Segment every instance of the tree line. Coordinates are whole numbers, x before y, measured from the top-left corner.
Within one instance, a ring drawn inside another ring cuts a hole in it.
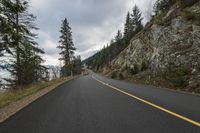
[[[143,28],[142,20],[143,20],[142,14],[137,5],[135,5],[132,10],[133,11],[127,13],[126,20],[124,25],[124,29],[123,34],[119,29],[114,39],[111,40],[110,44],[105,45],[102,50],[101,50],[92,56],[82,62],[84,63],[92,69],[96,70],[97,71],[103,67],[104,65],[108,65],[109,66],[110,61],[111,61],[122,51],[129,45],[131,39],[140,32]],[[180,6],[184,8],[184,7],[189,6],[200,0],[157,0],[154,5],[153,10],[152,16],[151,16],[153,20],[160,19],[163,17],[174,4],[179,3]]]
[[[44,65],[44,60],[42,59],[42,55],[45,54],[44,50],[40,48],[37,42],[36,43],[37,34],[35,33],[38,29],[35,23],[36,16],[29,12],[29,0],[0,0],[0,57],[4,62],[5,65],[0,64],[0,67],[5,69],[11,74],[11,78],[5,79],[9,84],[13,88],[19,88],[22,86],[28,85],[35,82],[44,81],[48,80],[48,68]],[[68,66],[70,63],[71,67],[68,69],[74,69],[74,66],[78,64],[80,70],[81,61],[80,57],[76,58],[73,56],[75,48],[73,46],[72,35],[66,19],[63,22],[62,27],[60,31],[62,34],[59,41],[60,45],[57,47],[61,49],[61,56],[63,57],[59,59],[64,61],[64,66]],[[62,76],[68,76],[63,72],[65,71],[60,71]]]
[[[105,64],[109,64],[109,62],[113,59],[123,50],[127,47],[132,37],[134,36],[142,30],[143,28],[142,20],[143,20],[142,14],[140,10],[136,4],[133,8],[131,13],[129,12],[127,13],[125,22],[124,27],[124,31],[118,30],[116,36],[110,42],[110,43],[103,47],[103,49],[87,59],[82,62],[88,64],[86,65],[93,69],[98,70],[104,66]]]

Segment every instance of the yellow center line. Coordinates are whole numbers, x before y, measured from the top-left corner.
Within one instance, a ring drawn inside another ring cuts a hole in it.
[[[186,121],[195,125],[199,127],[200,127],[200,123],[196,121],[190,119],[186,117],[181,115],[169,110],[162,107],[153,103],[138,97],[134,95],[124,91],[118,88],[111,85],[107,84],[104,82],[99,80],[92,75],[92,78],[101,83],[115,90],[124,94],[140,101],[147,104],[160,110],[176,117]]]

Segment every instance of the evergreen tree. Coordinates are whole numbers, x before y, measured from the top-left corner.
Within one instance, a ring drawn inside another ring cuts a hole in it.
[[[176,3],[176,0],[157,0],[154,5],[154,11],[155,15],[157,15],[161,13],[167,12],[170,8],[170,7]]]
[[[62,51],[59,53],[61,56],[62,57],[58,60],[60,60],[64,62],[64,67],[66,67],[62,69],[62,74],[60,75],[65,76],[69,75],[72,70],[71,65],[72,60],[74,56],[74,52],[76,49],[74,46],[73,39],[72,41],[72,36],[71,27],[70,27],[68,22],[66,18],[62,21],[62,23],[60,32],[61,34],[59,42],[61,44],[57,47]],[[65,72],[66,71],[68,72]]]
[[[10,6],[11,8],[11,1],[9,0],[1,0],[0,3],[0,56],[3,56],[6,52],[11,54],[12,53],[10,48],[9,45],[10,45],[9,42],[9,37],[10,39],[9,33],[11,32],[11,28],[9,24],[9,17],[8,10]]]
[[[124,28],[124,37],[125,43],[126,45],[124,46],[128,46],[127,45],[133,36],[137,34],[137,33],[143,29],[142,20],[143,20],[141,10],[140,12],[139,8],[135,5],[132,11],[132,13],[131,15],[128,11],[126,18],[126,20]]]
[[[118,44],[123,38],[123,36],[121,31],[119,30],[118,29],[117,34],[115,37],[115,40]]]
[[[131,27],[133,31],[132,31],[134,36],[136,34],[143,29],[142,20],[143,20],[141,11],[139,9],[136,4],[133,9],[133,11],[131,15],[132,19],[131,17],[131,21],[132,25],[131,23],[132,26]]]
[[[126,20],[124,28],[124,38],[126,41],[126,43],[128,43],[131,37],[132,30],[131,21],[131,17],[129,12],[128,11],[126,18]]]
[[[114,39],[111,39],[110,44],[111,45],[115,43]]]
[[[45,66],[41,65],[44,61],[40,56],[39,54],[41,53],[41,54],[45,53],[43,51],[39,52],[36,52],[34,49],[36,48],[30,45],[26,45],[26,44],[21,47],[20,56],[21,78],[21,85],[26,85],[43,80],[46,80],[45,74],[47,73],[47,69]],[[11,63],[7,69],[11,74],[16,73],[17,64],[16,60],[11,60]],[[12,79],[14,80],[7,79],[5,79],[11,83],[11,84],[15,85],[17,81],[17,78]],[[14,53],[14,58],[16,58],[16,56]]]
[[[24,45],[22,49],[22,51],[20,55],[21,65],[22,63],[21,69],[22,81],[23,85],[31,84],[31,83],[40,81],[41,80],[45,80],[45,76],[44,78],[45,73],[47,73],[47,68],[45,66],[41,65],[44,61],[35,51],[33,46],[29,45]],[[44,53],[42,50],[40,53]],[[30,78],[27,78],[28,77]]]
[[[11,0],[13,1],[6,0],[2,0],[2,12],[3,16],[6,16],[7,21],[4,21],[5,27],[1,32],[2,34],[3,41],[2,43],[4,47],[8,47],[10,52],[11,53],[13,57],[10,62],[11,62],[10,66],[12,67],[7,68],[9,72],[11,72],[12,77],[13,76],[14,80],[9,80],[16,86],[21,86],[26,84],[27,77],[22,74],[28,73],[32,71],[35,71],[37,67],[41,65],[39,61],[37,60],[33,60],[30,62],[25,61],[23,60],[28,58],[26,52],[32,53],[35,57],[42,58],[38,55],[44,53],[44,51],[38,48],[37,44],[34,40],[37,36],[36,34],[32,33],[33,30],[37,30],[37,29],[34,23],[33,23],[36,18],[33,14],[29,13],[28,8],[29,8],[29,4],[27,0]],[[28,66],[32,64],[37,64],[37,66],[33,66],[29,69],[25,69],[27,65]],[[33,80],[30,81],[33,82]]]
[[[80,74],[81,73],[82,65],[81,60],[81,56],[76,56],[78,57],[74,57],[73,62],[73,74]]]

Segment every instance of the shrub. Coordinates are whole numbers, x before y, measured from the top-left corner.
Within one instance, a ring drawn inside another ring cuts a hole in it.
[[[200,0],[177,0],[177,1],[180,5],[182,8],[183,8],[194,5],[195,3],[199,1]]]
[[[188,20],[198,20],[200,16],[200,14],[190,12],[186,7],[181,13],[181,17],[182,16]]]
[[[124,77],[122,73],[119,74],[119,79],[122,80],[124,79]]]
[[[141,67],[141,71],[144,71],[148,69],[148,64],[149,64],[147,60],[144,59],[142,62]]]
[[[135,75],[136,74],[139,72],[139,68],[138,64],[134,64],[134,68],[130,69],[130,71],[131,75]]]
[[[160,13],[159,14],[155,16],[154,20],[156,24],[161,25],[163,24],[163,17],[167,14],[162,12]]]
[[[190,70],[188,66],[184,65],[182,65],[176,70],[178,71],[176,71],[178,76],[185,76],[190,74]]]
[[[194,17],[192,13],[186,10],[183,10],[181,14],[181,17],[182,15],[185,19],[190,20],[194,19]]]
[[[113,79],[117,77],[117,75],[116,71],[113,71],[111,74],[111,78],[113,78]]]
[[[179,66],[178,68],[174,68],[174,66],[172,65],[170,66],[169,66],[164,74],[164,78],[169,81],[176,87],[184,87],[188,85],[188,79],[190,72],[190,70],[188,66],[184,65]]]

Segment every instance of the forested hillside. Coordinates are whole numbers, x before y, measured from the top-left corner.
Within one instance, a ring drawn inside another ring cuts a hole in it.
[[[92,68],[96,70],[98,70],[109,63],[111,61],[122,51],[128,46],[131,39],[134,36],[143,29],[143,25],[142,23],[143,17],[142,19],[142,14],[137,5],[135,5],[132,11],[127,13],[126,19],[125,21],[123,34],[122,31],[118,30],[116,36],[111,40],[109,44],[105,45],[103,49],[94,55],[87,59],[82,62],[85,63]]]
[[[132,34],[132,38],[126,48],[119,53],[121,54],[117,54],[108,62],[102,61],[100,65],[100,70],[98,65],[95,64],[100,58],[105,48],[96,55],[89,59],[89,63],[87,62],[89,67],[113,78],[124,79],[145,84],[149,84],[159,86],[179,89],[189,91],[196,92],[200,92],[200,50],[199,43],[200,45],[200,4],[199,0],[158,0],[155,4],[154,8],[154,12],[151,20],[144,26],[143,30],[136,34]],[[107,57],[105,54],[104,57],[107,60],[110,54],[108,51]],[[110,48],[110,51],[115,50]]]

